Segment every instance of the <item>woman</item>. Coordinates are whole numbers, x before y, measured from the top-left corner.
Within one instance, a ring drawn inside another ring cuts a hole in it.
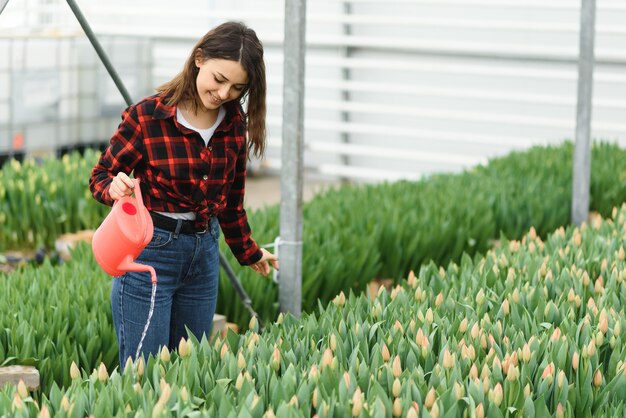
[[[266,84],[262,45],[253,30],[240,23],[227,22],[209,31],[194,47],[181,72],[170,81],[159,87],[156,94],[124,110],[121,123],[91,174],[90,188],[95,199],[107,205],[134,192],[130,172],[140,181],[144,204],[151,213],[155,235],[136,261],[155,267],[158,283],[154,313],[142,346],[144,356],[157,353],[163,345],[175,349],[182,337],[187,337],[186,326],[198,339],[210,332],[218,290],[219,262],[218,237],[221,229],[228,245],[240,264],[249,266],[258,273],[267,275],[271,266],[278,268],[277,258],[253,241],[243,204],[248,150],[261,157],[265,149]],[[112,312],[120,350],[120,367],[124,368],[125,360],[135,355],[150,308],[151,284],[149,274],[129,272],[114,279],[111,295]],[[246,99],[247,113],[243,111],[241,102]]]

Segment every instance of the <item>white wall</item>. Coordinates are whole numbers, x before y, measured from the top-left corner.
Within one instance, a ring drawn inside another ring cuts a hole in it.
[[[533,1],[529,0],[354,0],[348,3],[336,0],[309,0],[307,9],[306,128],[305,165],[329,174],[345,173],[371,181],[415,176],[442,171],[457,171],[518,148],[573,139],[575,124],[579,12],[580,0]],[[283,0],[189,0],[172,7],[171,2],[139,0],[133,2],[81,0],[77,1],[98,35],[150,38],[151,83],[155,86],[176,74],[197,38],[217,23],[227,19],[242,20],[254,28],[265,45],[268,80],[268,119],[270,136],[266,167],[279,167],[281,137]],[[626,6],[620,1],[606,0],[597,4],[596,66],[594,90],[593,137],[626,143],[626,26]],[[64,31],[77,31],[68,8],[62,17]]]

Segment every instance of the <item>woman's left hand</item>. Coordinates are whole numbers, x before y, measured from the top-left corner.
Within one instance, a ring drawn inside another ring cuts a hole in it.
[[[266,275],[270,274],[270,262],[274,269],[279,270],[278,260],[277,256],[271,253],[265,249],[261,248],[263,255],[261,259],[256,263],[249,266],[252,269],[259,274]]]

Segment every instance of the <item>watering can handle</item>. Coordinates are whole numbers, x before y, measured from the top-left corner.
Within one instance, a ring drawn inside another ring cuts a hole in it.
[[[140,185],[140,179],[133,179],[134,187],[134,192],[138,207],[140,217],[140,221],[142,225],[146,225],[146,220],[145,209],[141,192]],[[142,239],[142,242],[146,236],[149,232],[146,230]]]

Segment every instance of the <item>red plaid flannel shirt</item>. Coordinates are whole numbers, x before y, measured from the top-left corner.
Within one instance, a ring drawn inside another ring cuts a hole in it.
[[[176,107],[166,105],[160,96],[155,95],[127,108],[122,115],[122,121],[112,138],[109,146],[102,154],[99,161],[92,171],[90,181],[90,189],[95,199],[110,206],[114,203],[108,193],[108,188],[114,176],[121,171],[130,174],[134,169],[134,176],[141,180],[141,190],[145,206],[151,211],[178,212],[195,212],[197,227],[205,225],[211,216],[217,216],[226,242],[241,265],[248,265],[257,262],[262,256],[259,246],[254,242],[243,205],[246,173],[246,164],[248,156],[243,112],[238,102],[225,103],[226,116],[215,132],[208,147],[198,133],[179,124],[176,118]]]

